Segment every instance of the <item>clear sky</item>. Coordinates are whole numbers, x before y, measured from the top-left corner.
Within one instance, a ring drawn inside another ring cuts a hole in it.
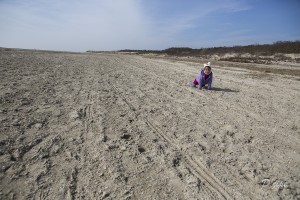
[[[300,0],[0,0],[0,47],[27,48],[33,49],[79,51],[94,50],[148,49],[162,50],[171,47],[187,47],[196,48],[270,43],[287,40],[292,41],[300,39]]]

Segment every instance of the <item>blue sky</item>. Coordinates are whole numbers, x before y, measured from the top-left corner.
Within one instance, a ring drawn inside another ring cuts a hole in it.
[[[4,47],[75,51],[99,50],[142,49],[154,49],[159,50],[171,47],[188,47],[195,48],[273,43],[277,41],[300,40],[300,0],[175,0],[53,0],[0,0],[0,46]]]

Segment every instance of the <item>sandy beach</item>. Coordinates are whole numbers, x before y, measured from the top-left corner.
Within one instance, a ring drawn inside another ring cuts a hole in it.
[[[187,83],[194,80],[206,60],[198,63],[187,60],[173,60],[135,55],[104,53],[69,53],[0,49],[0,170],[0,199],[249,199],[300,199],[300,63],[288,66],[284,63],[268,65],[211,61],[214,75],[213,90],[210,91],[187,87]],[[288,69],[293,70],[298,73],[284,73]],[[272,73],[274,69],[280,69],[282,73]]]

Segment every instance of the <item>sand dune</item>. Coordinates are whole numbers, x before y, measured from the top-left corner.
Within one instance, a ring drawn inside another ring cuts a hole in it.
[[[136,55],[83,53],[79,54],[14,50],[6,51],[0,50],[0,114],[1,130],[0,141],[1,145],[0,154],[1,174],[0,199],[300,199],[300,87],[299,76],[269,73],[250,69],[236,63],[233,65],[228,62],[212,62],[214,78],[212,91],[199,91],[195,88],[187,88],[187,83],[193,80],[203,65],[185,61],[176,61],[154,58],[146,58]],[[276,65],[275,68],[285,69],[284,66]],[[300,68],[294,66],[292,70],[300,70]]]

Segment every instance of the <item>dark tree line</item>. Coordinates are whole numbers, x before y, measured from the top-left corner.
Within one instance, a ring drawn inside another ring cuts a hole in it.
[[[178,56],[192,56],[211,55],[215,54],[220,55],[228,53],[249,53],[255,55],[260,55],[265,56],[272,55],[276,53],[300,53],[300,41],[299,40],[295,41],[279,41],[272,44],[259,44],[243,46],[223,47],[202,48],[198,49],[194,49],[186,47],[172,47],[161,51],[157,50],[122,50],[119,52],[135,52],[140,54],[153,53],[160,54],[164,54]]]

